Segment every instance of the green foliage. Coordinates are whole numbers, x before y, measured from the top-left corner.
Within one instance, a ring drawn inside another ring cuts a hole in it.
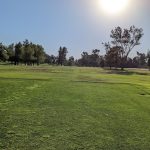
[[[14,44],[10,44],[9,46],[8,44],[7,50],[9,57],[8,61],[12,62],[12,64],[15,59],[15,52],[14,48],[15,50]]]
[[[118,47],[120,52],[119,58],[120,56],[120,65],[122,69],[123,70],[127,61],[127,59],[130,53],[135,46],[140,45],[140,39],[142,38],[143,34],[143,29],[139,28],[134,27],[136,26],[132,26],[128,29],[122,29],[121,27],[117,27],[113,30],[111,32],[110,36],[112,40],[111,41],[111,45],[110,43],[106,43],[104,44],[106,49],[110,48],[117,47],[118,50]]]
[[[100,56],[100,50],[96,49],[93,49],[91,54],[86,53],[88,52],[83,52],[81,55],[81,59],[79,59],[78,64],[80,66],[85,66],[96,67],[100,67],[101,66],[102,67],[103,66],[102,61],[102,56]]]
[[[44,48],[40,45],[36,45],[33,47],[35,47],[34,51],[35,49],[34,53],[35,51],[34,56],[35,57],[38,65],[41,63],[43,63],[45,58]]]
[[[148,63],[147,63],[150,71],[150,51],[148,51],[147,55]]]
[[[16,64],[14,65],[19,65],[19,63],[24,63],[26,65],[34,65],[36,63],[38,66],[41,63],[43,63],[45,59],[45,55],[46,55],[44,51],[44,48],[40,45],[36,44],[32,44],[34,43],[27,41],[29,40],[25,40],[22,44],[21,42],[15,44],[15,45],[13,44],[6,46],[1,43],[0,44],[0,61],[11,61],[9,62]]]
[[[147,57],[146,56],[144,53],[141,53],[137,52],[137,59],[139,64],[138,65],[139,67],[143,67],[147,65],[146,62]]]
[[[62,48],[61,46],[58,52],[58,64],[62,66],[63,65],[64,65],[66,60],[66,56],[68,52],[67,48],[65,47]]]
[[[120,54],[120,48],[118,47],[111,47],[113,48],[109,47],[109,46],[108,44],[108,48],[105,42],[106,53],[105,58],[105,60],[107,64],[110,68],[111,70],[111,67],[116,67],[116,68],[120,66],[120,57],[121,59]]]
[[[148,65],[150,71],[150,58],[148,58]]]
[[[9,56],[7,51],[7,47],[1,43],[0,44],[0,61],[4,61],[4,62],[8,60],[9,58]]]
[[[24,58],[24,55],[23,46],[20,41],[19,44],[18,42],[15,46],[15,56],[14,57],[15,65],[18,65],[20,61],[21,62]]]
[[[57,57],[53,55],[50,55],[50,57],[47,53],[45,56],[45,63],[50,64],[48,65],[52,65],[57,64]]]
[[[75,65],[75,61],[73,56],[69,57],[67,64],[69,66],[74,66]]]

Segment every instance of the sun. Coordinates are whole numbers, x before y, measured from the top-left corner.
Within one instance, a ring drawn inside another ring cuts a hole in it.
[[[103,11],[104,12],[112,15],[121,13],[121,12],[125,10],[125,9],[129,3],[129,0],[99,0],[100,2],[100,6]]]

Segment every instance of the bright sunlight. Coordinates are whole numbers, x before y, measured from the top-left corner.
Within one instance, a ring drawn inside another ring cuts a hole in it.
[[[120,13],[123,12],[129,3],[129,0],[99,0],[100,2],[100,6],[103,11],[104,12],[108,14],[115,15]]]

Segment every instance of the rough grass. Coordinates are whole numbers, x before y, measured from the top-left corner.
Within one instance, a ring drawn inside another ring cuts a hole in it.
[[[144,70],[128,70],[124,72],[111,71],[98,68],[54,67],[49,66],[35,67],[27,67],[21,66],[17,67],[13,66],[0,66],[0,149],[5,150],[78,150],[82,149],[87,150],[145,150],[150,150],[150,75],[148,71]]]

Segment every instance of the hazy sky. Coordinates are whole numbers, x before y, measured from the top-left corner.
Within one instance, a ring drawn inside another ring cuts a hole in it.
[[[10,44],[13,42],[23,41],[25,39],[29,39],[29,40],[43,45],[45,49],[48,54],[56,54],[60,46],[66,46],[69,51],[69,56],[72,55],[76,57],[76,58],[80,57],[82,51],[90,51],[96,48],[101,50],[101,53],[104,53],[104,49],[101,43],[109,41],[110,39],[109,37],[111,29],[118,26],[124,27],[128,27],[132,25],[143,28],[144,32],[144,36],[139,47],[135,48],[133,54],[137,51],[143,52],[147,52],[147,49],[150,48],[150,0],[129,0],[129,6],[121,13],[117,15],[109,15],[101,11],[99,0],[0,0],[0,42],[3,42],[5,44]]]

